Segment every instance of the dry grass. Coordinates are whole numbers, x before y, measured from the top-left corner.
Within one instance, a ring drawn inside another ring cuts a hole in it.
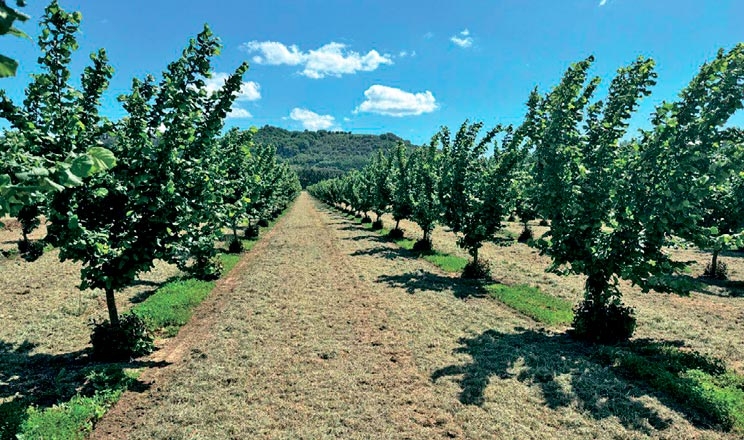
[[[653,292],[645,294],[638,288],[622,281],[621,286],[625,302],[636,309],[638,321],[636,337],[672,341],[681,341],[688,347],[709,355],[722,358],[732,368],[744,374],[744,297],[740,291],[744,286],[744,253],[729,252],[719,258],[728,265],[730,282],[711,284],[698,280],[710,258],[710,253],[692,249],[669,249],[674,259],[681,261],[693,261],[688,277],[700,287],[688,297]],[[494,279],[505,284],[525,284],[538,288],[545,293],[577,303],[582,298],[584,278],[580,276],[560,276],[545,272],[550,262],[548,256],[542,256],[534,249],[524,244],[516,243],[510,246],[501,246],[487,242],[481,250],[481,255],[490,262]],[[433,234],[434,247],[440,251],[467,257],[467,252],[457,248],[455,235],[442,227],[437,227]],[[409,237],[417,238],[423,235],[415,223],[404,221],[400,223]],[[507,231],[518,234],[522,227],[520,223],[507,223]],[[530,224],[536,236],[542,235],[548,228],[538,226]],[[386,227],[395,223],[387,215],[384,219]]]
[[[558,334],[537,328],[533,322],[493,300],[481,297],[475,285],[440,271],[424,260],[414,259],[378,235],[314,205],[305,194],[259,250],[245,263],[236,279],[205,304],[204,319],[189,323],[184,330],[200,337],[182,340],[183,348],[148,391],[128,394],[120,402],[116,419],[100,425],[93,438],[448,438],[736,438],[730,435],[694,426],[679,410],[589,360],[589,349]]]

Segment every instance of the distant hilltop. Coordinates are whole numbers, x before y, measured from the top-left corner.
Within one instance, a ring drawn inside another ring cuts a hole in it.
[[[387,133],[379,135],[365,134],[354,134],[342,131],[291,131],[281,128],[267,125],[259,129],[254,138],[255,143],[271,144],[277,147],[277,154],[296,169],[303,187],[325,179],[339,176],[352,169],[362,168],[370,159],[377,150],[391,148],[399,142],[403,142],[410,147],[414,147],[411,143],[392,133]]]

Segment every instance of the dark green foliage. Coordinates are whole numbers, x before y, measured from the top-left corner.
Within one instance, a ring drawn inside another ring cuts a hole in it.
[[[102,361],[124,361],[151,353],[154,348],[154,340],[143,319],[134,314],[125,314],[120,317],[119,326],[112,326],[108,320],[100,323],[92,322],[91,343],[93,347],[93,358]]]
[[[381,220],[377,220],[372,223],[371,228],[373,230],[379,230],[383,229],[383,221]]]
[[[267,219],[260,219],[257,224],[260,227],[268,227],[269,225],[269,220]]]
[[[539,226],[546,227],[550,225],[548,221],[549,220],[544,219],[540,219],[539,223]]]
[[[372,222],[372,221],[371,217],[367,216],[363,216],[365,217],[362,217],[361,222],[363,224],[371,224]]]
[[[636,327],[636,321],[632,307],[623,306],[619,301],[613,301],[608,304],[596,303],[590,299],[586,299],[577,306],[574,310],[573,328],[571,334],[578,339],[604,344],[610,344],[630,339]]]

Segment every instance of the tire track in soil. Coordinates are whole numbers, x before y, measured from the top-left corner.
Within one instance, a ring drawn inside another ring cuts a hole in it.
[[[142,393],[128,392],[97,426],[91,438],[440,438],[463,436],[451,413],[441,408],[428,375],[417,366],[409,347],[409,336],[391,324],[385,297],[376,293],[376,285],[361,279],[351,258],[340,249],[335,228],[325,222],[308,195],[303,193],[290,211],[239,264],[199,308],[192,319],[169,345],[152,357],[171,365],[145,372],[141,378],[150,388]]]

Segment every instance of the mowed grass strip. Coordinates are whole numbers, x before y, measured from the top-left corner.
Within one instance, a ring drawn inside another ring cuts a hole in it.
[[[540,322],[550,325],[566,325],[572,323],[573,317],[572,304],[566,300],[549,295],[542,292],[538,289],[527,285],[516,285],[492,284],[485,287],[490,296],[502,302],[512,308]]]
[[[206,298],[216,285],[216,281],[203,281],[191,278],[187,278],[169,282],[162,286],[153,294],[144,301],[132,308],[132,312],[144,320],[151,331],[161,334],[166,337],[172,337],[176,335],[181,327],[186,324],[191,317],[195,308]],[[240,255],[228,254],[221,254],[220,258],[226,275],[235,266],[240,259]]]

